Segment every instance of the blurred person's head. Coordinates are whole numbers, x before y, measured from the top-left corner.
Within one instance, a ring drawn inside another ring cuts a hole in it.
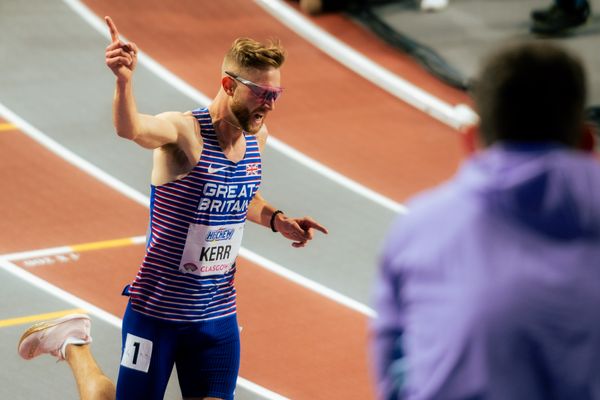
[[[574,148],[580,143],[583,132],[583,119],[586,96],[586,80],[584,70],[580,59],[558,46],[544,42],[531,42],[527,43],[509,45],[494,53],[484,62],[475,84],[474,97],[480,118],[480,134],[486,146],[499,141],[535,142],[557,142]]]
[[[256,133],[262,126],[269,111],[273,110],[275,101],[281,93],[280,80],[280,68],[285,60],[285,51],[278,41],[263,43],[247,38],[238,38],[234,42],[224,58],[222,66],[222,77],[221,84],[223,92],[229,96],[229,108],[243,129],[250,133]]]

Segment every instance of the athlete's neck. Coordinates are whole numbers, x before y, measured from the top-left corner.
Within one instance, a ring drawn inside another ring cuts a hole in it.
[[[208,109],[217,138],[223,150],[235,147],[239,140],[244,137],[242,128],[230,109],[226,101],[217,96]]]

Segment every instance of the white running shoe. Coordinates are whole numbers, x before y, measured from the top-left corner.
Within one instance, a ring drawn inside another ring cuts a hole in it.
[[[447,7],[449,2],[449,0],[421,0],[420,5],[421,10],[426,12],[439,11]]]
[[[43,354],[50,354],[57,357],[60,361],[65,359],[65,350],[67,344],[78,344],[78,345],[91,343],[92,339],[90,335],[91,323],[90,319],[87,315],[81,314],[72,314],[61,318],[41,322],[34,325],[25,331],[20,340],[18,346],[18,352],[21,357],[28,360]]]

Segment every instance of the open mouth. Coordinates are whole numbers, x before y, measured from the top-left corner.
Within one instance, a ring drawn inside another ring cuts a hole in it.
[[[257,123],[262,123],[263,119],[264,121],[265,114],[262,112],[257,112],[253,114],[254,122]]]

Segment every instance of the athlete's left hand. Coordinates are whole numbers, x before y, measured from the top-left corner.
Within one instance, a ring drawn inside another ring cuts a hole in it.
[[[274,223],[275,229],[288,239],[293,241],[292,246],[297,248],[304,247],[308,241],[313,239],[315,229],[323,233],[327,234],[328,230],[310,217],[296,218],[291,218],[279,213],[276,217]]]

